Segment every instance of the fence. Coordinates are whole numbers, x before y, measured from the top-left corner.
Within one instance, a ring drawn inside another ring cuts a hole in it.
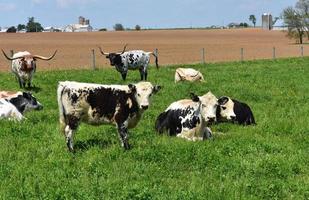
[[[203,47],[185,46],[181,45],[177,48],[169,46],[167,48],[155,49],[157,52],[159,60],[159,65],[170,65],[200,63],[208,63],[232,61],[240,61],[264,59],[273,59],[291,57],[300,57],[309,56],[309,47],[300,45],[272,46],[262,46],[258,48],[253,48],[246,44],[244,47],[226,46],[228,47],[221,46]],[[38,60],[39,69],[47,70],[62,69],[96,69],[110,66],[109,60],[102,56],[97,49],[89,49],[75,53],[68,51],[59,51],[55,58],[47,62]],[[0,63],[0,70],[9,70],[9,66],[5,60],[1,58]],[[154,59],[151,57],[151,64],[154,64]]]

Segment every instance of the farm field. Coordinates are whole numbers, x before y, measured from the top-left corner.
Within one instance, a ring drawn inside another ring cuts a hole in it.
[[[159,64],[163,65],[172,64],[177,64],[200,63],[202,59],[201,53],[201,49],[205,47],[205,62],[240,61],[240,49],[244,48],[244,59],[249,60],[273,58],[273,47],[276,47],[276,57],[299,57],[301,54],[300,45],[296,45],[294,40],[288,39],[283,31],[266,31],[259,29],[252,29],[201,30],[163,30],[141,31],[118,31],[79,33],[20,33],[14,34],[0,33],[0,48],[9,53],[12,48],[15,52],[27,50],[35,54],[47,56],[52,54],[55,49],[59,50],[57,55],[52,61],[38,61],[39,70],[69,69],[76,68],[90,68],[92,65],[91,49],[95,49],[97,67],[101,68],[110,66],[108,60],[100,54],[97,48],[99,44],[106,52],[118,52],[122,50],[124,45],[128,43],[128,50],[137,49],[142,49],[146,51],[154,51],[157,47],[159,52]],[[9,63],[2,54],[0,57],[0,71],[9,71]],[[309,48],[304,44],[304,55],[309,56]],[[154,63],[154,57],[150,60]]]
[[[174,84],[174,76],[175,66],[163,67],[158,70],[151,66],[148,78],[153,83],[162,85],[162,90],[153,97],[151,106],[145,113],[137,127],[129,131],[131,150],[125,151],[121,148],[115,128],[111,126],[95,127],[83,124],[79,127],[75,139],[76,153],[72,154],[67,151],[63,135],[58,132],[58,110],[56,98],[57,82],[63,80],[117,84],[126,84],[139,81],[139,71],[129,71],[126,82],[121,81],[120,75],[114,69],[84,70],[38,71],[33,82],[38,88],[32,92],[44,106],[44,110],[25,114],[28,120],[18,123],[12,121],[0,120],[0,199],[309,199],[309,193],[309,101],[309,66],[309,57],[301,58],[255,61],[218,63],[203,65],[199,64],[190,66],[200,70],[204,75],[206,82],[197,84],[189,83]],[[154,123],[157,116],[173,101],[189,97],[189,93],[193,91],[201,95],[211,90],[218,97],[226,95],[247,103],[251,106],[258,125],[248,127],[225,123],[211,126],[214,133],[212,141],[190,142],[178,138],[155,134]],[[0,90],[18,90],[18,84],[12,74],[1,72],[0,77]]]

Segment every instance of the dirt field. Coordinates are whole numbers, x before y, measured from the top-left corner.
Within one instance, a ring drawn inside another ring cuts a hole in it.
[[[205,58],[206,62],[211,62],[235,60],[240,60],[240,48],[244,48],[244,59],[248,60],[266,58],[272,58],[273,54],[273,47],[276,47],[276,57],[291,57],[300,56],[300,46],[293,44],[296,42],[287,38],[283,32],[279,31],[265,31],[258,29],[237,29],[235,30],[166,30],[119,32],[112,32],[72,33],[18,33],[14,34],[0,33],[0,48],[5,50],[9,55],[12,48],[15,51],[26,50],[38,55],[49,56],[55,49],[59,49],[55,59],[47,62],[43,61],[38,61],[38,70],[45,70],[69,68],[89,68],[92,66],[91,53],[91,49],[95,49],[96,55],[96,63],[98,67],[105,67],[109,66],[109,61],[98,53],[97,45],[101,45],[106,52],[121,51],[124,45],[128,43],[128,49],[141,49],[147,51],[152,51],[157,47],[159,52],[159,65],[172,64],[181,64],[201,62],[201,49],[205,47]],[[0,57],[0,70],[5,71],[9,70],[9,63],[2,54]],[[309,48],[304,45],[304,55],[309,55]],[[155,60],[152,58],[151,63]]]

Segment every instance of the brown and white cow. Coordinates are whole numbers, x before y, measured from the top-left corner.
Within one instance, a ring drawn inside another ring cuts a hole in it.
[[[200,81],[204,81],[204,77],[203,77],[202,73],[194,69],[190,68],[177,68],[175,72],[175,83],[179,82],[180,81],[187,81],[191,82]]]
[[[113,124],[117,127],[122,146],[126,149],[130,148],[128,141],[128,129],[135,127],[141,118],[144,111],[147,110],[150,104],[150,96],[151,96],[159,91],[161,87],[156,85],[155,86],[148,82],[140,82],[136,84],[122,85],[107,85],[84,83],[66,81],[64,82],[59,82],[58,87],[57,94],[60,117],[61,130],[65,135],[67,146],[70,151],[73,151],[73,141],[74,133],[77,129],[80,122],[96,125],[107,124]]]
[[[33,76],[36,71],[36,61],[37,59],[46,60],[51,60],[55,55],[57,51],[57,49],[54,53],[54,54],[49,57],[45,57],[37,55],[33,55],[27,51],[15,53],[12,57],[9,57],[2,49],[3,54],[8,60],[12,61],[11,68],[12,72],[14,73],[18,80],[20,88],[25,88],[26,84],[26,82],[29,88],[31,87],[32,81]]]
[[[184,138],[191,141],[195,141],[202,140],[210,138],[212,134],[210,129],[208,126],[212,123],[216,121],[216,109],[218,104],[217,99],[210,91],[208,93],[200,97],[191,93],[191,99],[185,99],[174,102],[162,113],[157,117],[155,128],[156,128],[157,132],[162,133],[166,131],[169,135]]]

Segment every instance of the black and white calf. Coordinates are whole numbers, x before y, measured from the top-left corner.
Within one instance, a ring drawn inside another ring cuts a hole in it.
[[[167,131],[169,135],[184,138],[191,141],[203,140],[211,137],[211,131],[208,125],[216,121],[216,117],[217,99],[211,92],[209,92],[201,97],[191,94],[191,99],[185,99],[174,102],[162,113],[157,117],[155,128],[160,133]]]
[[[66,82],[59,82],[58,87],[57,94],[60,117],[61,130],[65,135],[67,146],[70,151],[73,151],[73,141],[74,133],[77,129],[80,122],[83,122],[94,125],[109,124],[113,124],[117,127],[121,143],[125,149],[129,149],[128,136],[128,129],[135,127],[141,118],[144,111],[147,110],[150,104],[150,96],[151,96],[160,90],[161,86],[154,86],[149,82],[141,82],[136,84],[122,85],[107,85],[84,83],[64,81]]]
[[[21,121],[24,117],[23,118],[23,113],[24,113],[31,110],[41,110],[43,107],[36,99],[33,95],[27,92],[18,92],[0,91],[0,118],[15,119],[13,120]]]
[[[230,121],[235,122],[239,124],[246,125],[255,124],[255,120],[252,112],[250,107],[245,103],[240,102],[234,99],[228,98],[230,97],[222,96],[218,101],[219,106],[217,108],[217,115],[218,121]]]
[[[99,48],[102,55],[106,55],[106,59],[107,57],[110,61],[110,64],[115,67],[117,71],[121,73],[123,81],[124,79],[125,81],[127,74],[128,70],[134,70],[138,69],[140,73],[141,79],[142,80],[147,80],[147,70],[150,60],[150,55],[153,55],[155,58],[156,67],[158,68],[158,59],[157,55],[153,52],[147,52],[140,50],[134,50],[125,52],[126,46],[126,45],[121,53],[109,53],[103,52],[102,48],[100,46]]]

